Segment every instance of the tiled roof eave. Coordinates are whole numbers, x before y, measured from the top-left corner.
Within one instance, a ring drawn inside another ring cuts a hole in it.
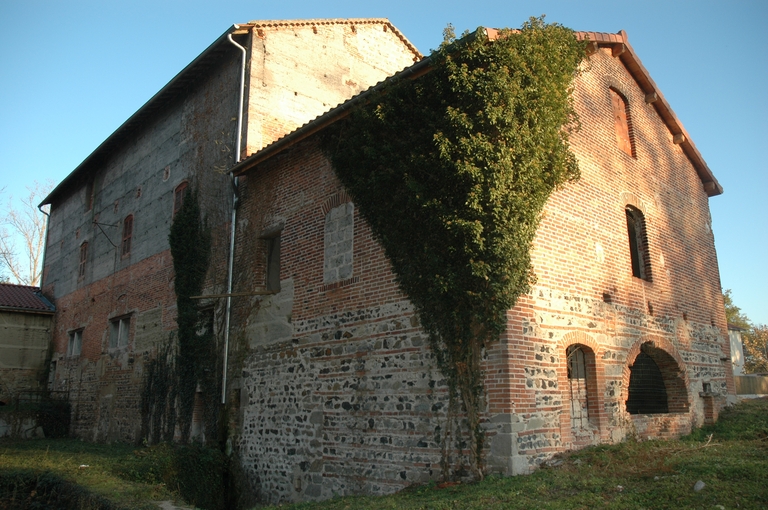
[[[627,33],[623,30],[616,34],[608,34],[592,32],[576,32],[578,39],[596,42],[599,47],[618,47],[617,53],[623,64],[646,96],[655,95],[652,105],[669,130],[673,137],[682,135],[681,148],[694,167],[708,196],[712,197],[723,193],[723,189],[673,110],[628,41]]]

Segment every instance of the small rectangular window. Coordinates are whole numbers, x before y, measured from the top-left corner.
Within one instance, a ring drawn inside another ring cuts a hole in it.
[[[628,206],[625,208],[629,245],[633,276],[648,281],[652,281],[650,259],[648,251],[648,243],[646,230],[645,219],[641,211],[632,207]]]
[[[110,340],[109,345],[110,349],[126,347],[128,344],[130,324],[130,317],[123,317],[123,318],[112,320],[110,327]]]
[[[125,218],[123,225],[122,248],[122,256],[124,257],[130,255],[131,247],[132,232],[133,222],[133,215],[130,215]]]
[[[173,212],[175,216],[177,211],[181,209],[184,199],[186,196],[188,188],[188,184],[186,181],[181,183],[175,188],[174,195],[174,208]]]
[[[80,247],[79,265],[78,276],[80,278],[84,278],[85,274],[88,248],[88,242],[83,242]]]
[[[267,258],[266,281],[267,290],[276,293],[280,291],[280,243],[281,245],[280,234],[267,239]]]
[[[81,329],[69,333],[69,338],[67,348],[67,357],[75,357],[80,356],[82,347],[82,336],[83,330]]]

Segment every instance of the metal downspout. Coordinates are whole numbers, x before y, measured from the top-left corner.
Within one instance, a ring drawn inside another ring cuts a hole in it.
[[[40,268],[40,278],[38,284],[42,292],[43,285],[43,281],[45,265],[47,253],[47,248],[49,236],[49,232],[50,214],[44,211],[42,204],[38,206],[38,210],[46,216],[46,228],[44,245],[43,250],[43,255]]]
[[[233,272],[236,226],[236,213],[239,201],[237,190],[238,179],[230,172],[233,189],[233,197],[231,217],[230,244],[229,249],[228,272],[224,338],[221,404],[226,404],[227,375],[228,371],[228,349],[230,328],[231,306],[231,296],[233,284]],[[240,161],[241,151],[244,94],[245,82],[246,57],[247,53],[245,48],[233,40],[231,33],[227,35],[228,40],[242,52],[240,79],[237,132],[235,155],[235,165]],[[233,25],[236,30],[239,25]]]

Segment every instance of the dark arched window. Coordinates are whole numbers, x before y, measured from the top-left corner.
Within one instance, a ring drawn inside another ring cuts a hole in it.
[[[627,411],[631,414],[656,414],[669,412],[667,390],[661,370],[652,357],[645,353],[641,352],[630,369],[630,379],[628,392]]]
[[[641,211],[631,206],[627,206],[625,209],[630,253],[631,257],[632,271],[633,276],[643,279],[647,281],[652,281],[651,274],[650,256],[648,250],[648,244],[645,219]]]

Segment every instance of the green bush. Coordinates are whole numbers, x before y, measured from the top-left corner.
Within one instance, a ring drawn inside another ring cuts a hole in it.
[[[77,484],[65,480],[55,474],[48,472],[38,472],[30,470],[1,470],[0,475],[0,508],[7,510],[20,510],[24,509],[47,510],[110,510],[120,508],[107,499],[92,493],[87,489]]]

